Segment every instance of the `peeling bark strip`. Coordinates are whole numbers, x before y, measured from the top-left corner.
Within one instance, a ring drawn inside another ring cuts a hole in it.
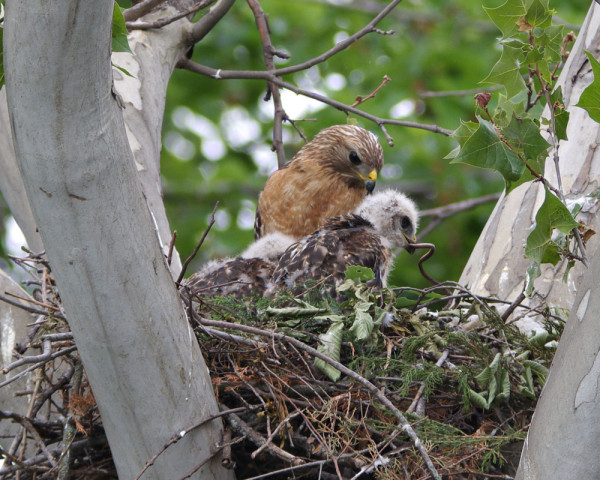
[[[145,201],[120,108],[111,92],[113,78],[110,55],[112,0],[85,2],[72,0],[49,10],[45,0],[7,1],[4,34],[5,70],[8,107],[15,140],[15,151],[31,205],[69,319],[69,323],[97,402],[120,478],[134,478],[153,454],[168,440],[171,434],[218,412],[206,366],[194,336],[190,331],[163,253],[156,240],[155,224],[160,224],[157,206]],[[222,439],[220,422],[210,422],[170,447],[146,473],[144,479],[179,478],[206,461],[192,478],[232,478],[210,448]],[[158,159],[160,123],[145,115],[157,113],[144,110],[128,126],[138,139],[147,138],[151,154],[142,165],[150,171],[151,159]],[[180,36],[163,43],[164,50],[156,51],[148,44],[146,57],[138,57],[141,66],[153,56],[161,60],[162,75],[155,76],[164,80],[177,59],[166,57],[166,51],[181,40]],[[160,203],[155,181],[151,187],[155,192],[153,198]],[[164,99],[164,91],[149,97]],[[163,236],[168,248],[171,235]],[[156,110],[162,115],[162,103]]]

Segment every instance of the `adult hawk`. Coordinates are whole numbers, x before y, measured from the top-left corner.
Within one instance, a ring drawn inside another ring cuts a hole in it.
[[[189,294],[193,298],[197,295],[202,297],[223,296],[232,295],[240,299],[264,292],[279,258],[286,248],[296,240],[282,233],[273,233],[266,236],[254,242],[239,257],[219,259],[211,261],[201,270],[184,281],[184,287],[181,291],[184,299],[189,299]]]
[[[354,210],[367,195],[373,191],[378,174],[383,164],[383,151],[374,134],[360,127],[352,125],[337,125],[325,129],[320,132],[295,155],[289,163],[271,175],[259,197],[254,228],[255,239],[274,232],[281,232],[297,239],[314,232],[326,219],[348,213]]]
[[[410,243],[414,241],[418,220],[418,214],[415,204],[402,193],[392,190],[388,190],[366,197],[354,213],[328,219],[319,230],[293,244],[284,252],[272,274],[272,281],[267,291],[267,295],[273,295],[277,289],[289,288],[295,293],[302,293],[304,284],[308,281],[321,282],[326,285],[330,293],[335,297],[335,290],[345,279],[345,272],[348,266],[356,265],[371,268],[376,275],[370,284],[377,287],[385,287],[395,254],[392,249],[403,247],[410,251]]]

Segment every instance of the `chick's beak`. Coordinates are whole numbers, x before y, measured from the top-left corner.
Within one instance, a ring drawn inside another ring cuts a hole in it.
[[[376,185],[376,181],[375,181],[367,180],[369,181],[365,181],[365,186],[367,191],[367,195],[373,194],[372,193]]]
[[[407,235],[402,232],[402,236],[403,236],[406,242],[405,249],[408,253],[412,255],[415,251],[416,249],[411,245],[415,243],[416,243],[416,235],[413,235],[412,238],[407,236]]]

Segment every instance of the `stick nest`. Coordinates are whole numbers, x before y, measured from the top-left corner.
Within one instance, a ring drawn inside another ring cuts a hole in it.
[[[314,287],[302,301],[283,295],[275,299],[187,298],[185,306],[210,372],[226,433],[217,453],[225,467],[234,469],[238,479],[268,479],[303,478],[342,479],[511,478],[518,464],[522,444],[564,322],[548,311],[544,313],[544,332],[526,336],[499,314],[508,302],[479,298],[457,284],[447,283],[424,290],[409,288],[371,291],[355,275],[344,284],[348,301],[338,304]],[[0,409],[0,421],[18,423],[19,429],[1,453],[8,459],[0,469],[0,478],[59,478],[117,478],[102,423],[46,264],[38,257],[22,262],[39,275],[29,285],[36,289],[37,304],[27,308],[41,315],[17,349],[26,356],[5,368],[5,373],[25,364],[34,385],[31,391],[15,393],[31,397],[27,416]]]

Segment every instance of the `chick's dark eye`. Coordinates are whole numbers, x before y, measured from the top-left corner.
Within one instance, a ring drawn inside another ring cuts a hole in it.
[[[405,216],[403,218],[402,216],[401,225],[402,229],[405,230],[409,229],[411,226],[411,222],[409,218],[410,217]]]
[[[349,155],[349,158],[351,162],[355,165],[357,165],[361,163],[361,160],[357,152],[355,151],[351,151]]]

